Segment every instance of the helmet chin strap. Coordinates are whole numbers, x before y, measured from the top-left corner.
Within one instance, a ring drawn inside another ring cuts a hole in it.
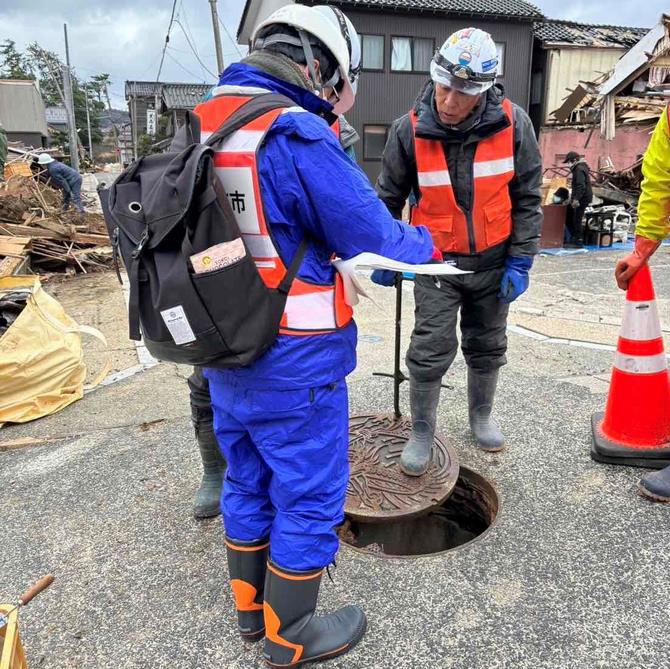
[[[315,58],[308,38],[304,31],[298,29],[298,33],[301,42],[311,80],[315,91],[320,94],[322,92],[323,86],[321,80],[317,75],[314,65]]]

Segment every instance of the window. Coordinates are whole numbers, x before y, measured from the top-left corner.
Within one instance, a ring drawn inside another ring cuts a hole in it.
[[[542,104],[543,93],[544,79],[542,71],[532,72],[531,87],[531,98],[530,105]]]
[[[381,160],[382,155],[388,136],[389,126],[383,125],[364,125],[364,160]]]
[[[498,77],[504,77],[505,52],[505,43],[499,43],[497,42],[495,43],[498,54],[498,58],[499,62],[497,72]]]
[[[418,72],[428,72],[435,48],[434,40],[422,38],[402,37],[393,37],[391,48],[391,71]]]
[[[375,70],[379,71],[384,69],[384,35],[376,35],[360,34],[361,50],[361,65],[363,70]]]

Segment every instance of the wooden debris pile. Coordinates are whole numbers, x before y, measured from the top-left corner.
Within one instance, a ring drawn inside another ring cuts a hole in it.
[[[659,119],[668,103],[667,98],[663,97],[639,96],[628,95],[614,97],[615,109],[615,117],[617,123],[627,124],[652,122],[655,124]]]
[[[61,192],[38,182],[35,178],[16,175],[0,185],[0,277],[17,273],[28,264],[35,272],[84,272],[108,267],[112,261],[112,251],[103,216],[96,213],[79,214],[75,211],[62,212],[62,197]]]

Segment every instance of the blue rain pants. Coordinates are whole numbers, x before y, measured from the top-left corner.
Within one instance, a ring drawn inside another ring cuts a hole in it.
[[[209,379],[216,437],[228,464],[222,495],[222,512],[227,537],[240,541],[251,541],[270,537],[270,557],[279,567],[300,571],[322,568],[332,563],[338,548],[338,539],[334,529],[344,520],[343,510],[349,472],[348,459],[348,397],[345,379],[322,387],[282,390],[258,390],[231,381],[229,377],[217,378],[217,371],[208,369],[205,374]]]

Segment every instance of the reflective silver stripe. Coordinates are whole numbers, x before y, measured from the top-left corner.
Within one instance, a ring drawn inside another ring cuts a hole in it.
[[[441,170],[443,171],[418,172],[419,187],[444,186],[451,185],[451,179],[448,170]]]
[[[667,363],[665,353],[649,356],[638,356],[628,355],[617,352],[615,356],[614,366],[621,371],[636,374],[650,374],[664,372],[667,368]]]
[[[660,321],[658,313],[657,306],[655,301],[642,302],[632,302],[626,301],[625,306],[620,336],[630,340],[641,341],[646,341],[656,339],[662,336]]]
[[[514,157],[510,157],[491,161],[475,162],[474,167],[474,178],[502,175],[514,171]]]
[[[282,110],[282,114],[287,113],[300,113],[307,112],[307,110],[299,106],[291,106],[293,107],[288,107]]]
[[[213,133],[212,132],[202,131],[201,132],[201,137],[200,139],[201,143],[202,143],[206,142]]]
[[[270,237],[265,235],[255,235],[243,234],[242,236],[251,254],[255,258],[262,258],[260,259],[275,258],[279,256],[274,245]]]
[[[285,306],[286,326],[291,329],[308,330],[323,330],[336,328],[334,303],[335,297],[335,291],[333,290],[304,294],[306,295],[289,295]]]
[[[269,92],[269,89],[265,89],[260,87],[252,87],[229,85],[224,85],[213,88],[212,92],[212,96],[228,95],[247,96],[265,94]]]
[[[230,153],[245,152],[255,152],[264,137],[265,130],[248,130],[242,129],[237,131],[216,147],[216,152]]]

